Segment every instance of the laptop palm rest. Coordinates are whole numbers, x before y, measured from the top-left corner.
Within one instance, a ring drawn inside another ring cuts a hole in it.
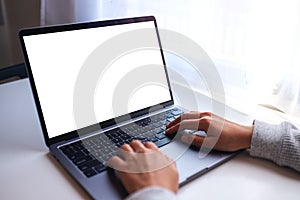
[[[228,153],[222,152],[212,151],[203,158],[199,156],[199,150],[194,149],[190,148],[186,145],[178,141],[175,141],[161,148],[162,151],[176,162],[176,164],[179,174],[179,182],[180,186],[181,186],[187,183],[206,172],[211,169],[221,164],[230,158],[237,154],[235,153]]]

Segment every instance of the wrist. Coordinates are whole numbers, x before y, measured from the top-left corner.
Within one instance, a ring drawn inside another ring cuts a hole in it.
[[[242,143],[243,147],[243,149],[249,149],[251,147],[251,143],[253,132],[254,126],[252,125],[248,126],[246,126],[244,127]]]

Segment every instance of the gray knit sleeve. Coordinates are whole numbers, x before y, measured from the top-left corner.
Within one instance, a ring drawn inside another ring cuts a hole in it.
[[[284,122],[278,125],[273,125],[259,121],[254,121],[254,128],[252,138],[250,151],[250,155],[263,158],[269,159],[281,166],[287,166],[292,168],[300,172],[300,130],[290,123]]]

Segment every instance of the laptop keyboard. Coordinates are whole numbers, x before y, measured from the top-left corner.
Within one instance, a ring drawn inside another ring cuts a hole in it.
[[[183,113],[179,108],[174,108],[167,111],[135,122],[103,133],[60,147],[60,149],[78,168],[86,177],[91,177],[99,173],[103,172],[107,168],[105,164],[108,159],[114,155],[115,155],[119,147],[125,143],[129,143],[133,140],[139,140],[143,143],[150,141],[154,143],[159,147],[163,146],[171,142],[171,139],[165,135],[165,130],[166,124],[172,121]]]

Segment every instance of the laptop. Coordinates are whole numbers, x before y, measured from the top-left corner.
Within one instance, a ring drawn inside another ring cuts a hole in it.
[[[211,152],[208,156],[200,159],[197,151],[187,147],[180,142],[165,135],[165,125],[182,114],[184,110],[175,104],[156,21],[154,16],[139,17],[92,22],[23,29],[19,34],[32,91],[45,141],[51,154],[84,189],[94,199],[123,199],[127,194],[115,172],[106,166],[106,161],[113,155],[121,145],[136,139],[142,142],[151,141],[161,148],[161,150],[176,161],[179,172],[179,184],[183,185],[234,156],[234,153]]]

